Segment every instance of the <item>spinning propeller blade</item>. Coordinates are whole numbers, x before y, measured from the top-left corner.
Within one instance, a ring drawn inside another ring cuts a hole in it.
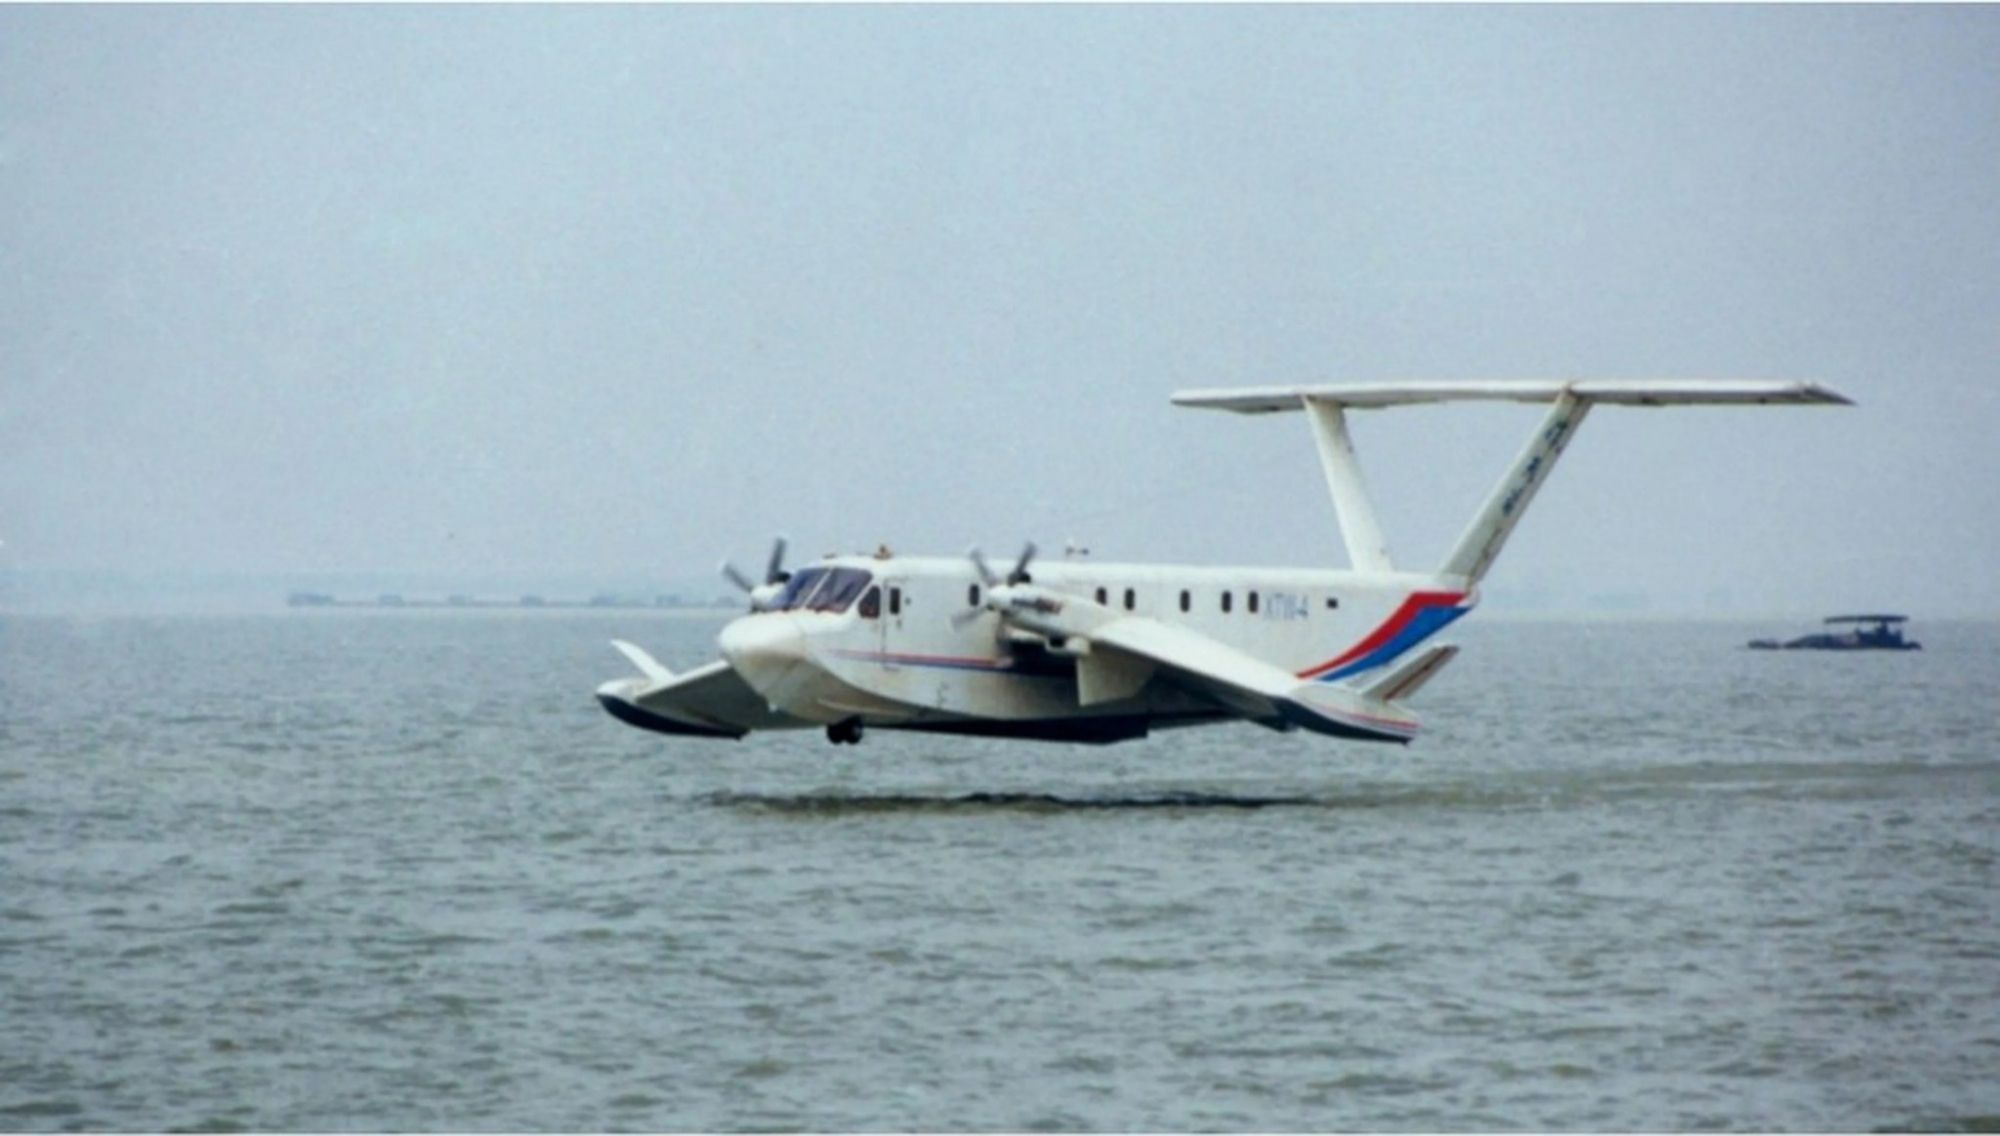
[[[790,579],[790,574],[783,570],[782,564],[788,541],[782,534],[775,539],[762,583],[755,583],[732,563],[726,560],[720,565],[720,573],[735,586],[751,596],[751,607],[753,611],[761,610],[761,605],[775,595],[778,587]]]
[[[725,559],[720,565],[719,569],[722,575],[740,590],[747,593],[753,591],[755,586],[752,581],[731,563]]]
[[[1027,541],[1015,565],[1006,578],[1006,584],[1015,585],[1031,581],[1027,570],[1029,564],[1037,551],[1037,546],[1031,541]]]
[[[967,557],[985,588],[987,595],[980,605],[957,613],[949,618],[953,628],[960,628],[986,611],[993,611],[1005,618],[1005,612],[995,605],[992,599],[993,589],[1030,582],[1028,567],[1037,551],[1036,545],[1030,540],[1024,546],[1008,575],[1004,579],[995,573],[978,546],[973,546],[967,550]]]
[[[764,583],[769,584],[780,583],[789,579],[789,573],[784,572],[782,568],[783,559],[787,548],[787,540],[782,534],[775,539],[767,565]]]
[[[979,547],[975,545],[968,549],[967,556],[974,567],[976,573],[985,586],[989,589],[1000,584],[1000,579],[992,570]]]

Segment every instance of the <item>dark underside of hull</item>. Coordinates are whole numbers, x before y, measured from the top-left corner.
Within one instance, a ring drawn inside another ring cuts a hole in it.
[[[641,729],[668,735],[740,739],[743,733],[700,726],[682,722],[649,712],[625,700],[599,694],[599,701],[608,713],[622,722]]]
[[[904,723],[870,728],[876,728],[958,735],[1106,744],[1143,738],[1154,728],[1195,725],[1224,720],[1232,716],[1221,712],[1170,715],[1129,715],[1010,721],[1006,720],[976,719]]]
[[[985,719],[970,719],[871,725],[869,729],[886,729],[954,735],[1105,744],[1147,737],[1152,729],[1196,725],[1225,720],[1232,716],[1219,711],[1162,715],[1122,715],[1012,721]],[[600,695],[599,701],[610,715],[629,725],[660,734],[739,740],[743,733],[687,723],[650,712],[623,699]]]

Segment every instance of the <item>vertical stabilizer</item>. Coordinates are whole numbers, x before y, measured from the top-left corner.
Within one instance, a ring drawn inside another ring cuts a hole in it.
[[[1376,516],[1346,424],[1344,411],[1339,403],[1306,398],[1305,403],[1327,483],[1333,499],[1351,566],[1357,570],[1387,572],[1393,569],[1385,537]]]
[[[1557,397],[1543,422],[1508,472],[1502,477],[1484,506],[1476,513],[1441,569],[1443,573],[1465,577],[1469,583],[1477,583],[1490,567],[1588,411],[1589,403],[1570,391]]]

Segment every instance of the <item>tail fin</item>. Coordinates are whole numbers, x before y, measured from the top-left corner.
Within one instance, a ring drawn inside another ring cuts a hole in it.
[[[1439,570],[1475,582],[1481,580],[1589,410],[1590,403],[1567,391],[1555,398],[1553,407],[1505,476],[1497,484],[1483,507],[1476,513]]]
[[[1176,392],[1175,404],[1253,414],[1307,410],[1352,564],[1362,570],[1389,570],[1387,547],[1374,515],[1345,426],[1344,410],[1463,400],[1497,400],[1553,404],[1547,416],[1466,529],[1440,571],[1464,578],[1470,587],[1484,576],[1589,409],[1596,404],[1647,406],[1686,405],[1852,404],[1843,395],[1812,383],[1745,380],[1529,381],[1414,381],[1315,387],[1276,387]]]

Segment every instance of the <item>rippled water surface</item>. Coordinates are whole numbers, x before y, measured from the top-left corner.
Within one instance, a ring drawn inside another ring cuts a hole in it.
[[[1745,652],[1743,640],[1789,627],[1468,622],[1452,630],[1467,652],[1422,696],[1429,731],[1407,750],[1223,726],[1108,748],[872,734],[857,748],[798,733],[731,742],[665,740],[620,726],[597,709],[590,689],[625,666],[603,643],[623,634],[681,666],[705,659],[716,624],[647,615],[289,613],[249,618],[0,619],[0,1129],[1853,1129],[2000,1126],[2000,627],[1923,626],[1926,651],[1899,656]]]

